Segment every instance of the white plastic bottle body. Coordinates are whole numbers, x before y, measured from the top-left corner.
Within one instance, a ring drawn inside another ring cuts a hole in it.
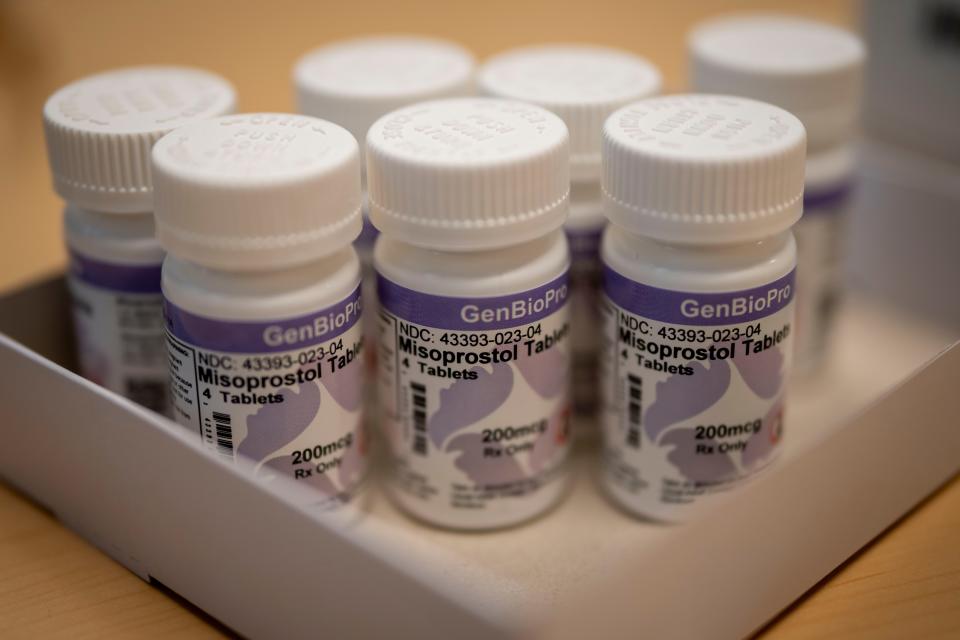
[[[474,61],[470,53],[455,43],[424,37],[385,35],[343,40],[327,44],[303,55],[293,68],[294,87],[299,112],[335,122],[349,130],[363,148],[367,130],[377,119],[393,110],[416,102],[443,97],[472,94]],[[365,357],[365,369],[370,380],[375,380],[377,329],[376,280],[373,267],[373,247],[379,232],[369,219],[369,210],[364,176],[363,230],[354,243],[360,259],[364,285],[363,292],[365,309],[364,330],[368,346]],[[364,384],[365,403],[373,411],[377,402],[375,384]]]
[[[375,258],[381,307],[379,380],[382,423],[392,454],[390,490],[401,507],[417,518],[442,527],[470,530],[490,529],[517,524],[541,514],[559,501],[566,488],[565,462],[568,448],[570,339],[568,317],[568,247],[563,233],[558,230],[540,238],[505,248],[484,251],[454,252],[419,248],[381,236],[376,243]]]
[[[602,273],[600,255],[602,237],[606,224],[599,182],[575,183],[571,185],[570,215],[564,227],[571,253],[570,297],[572,371],[572,399],[577,422],[577,434],[587,437],[596,433],[594,422],[598,405],[598,352],[601,342],[599,306]]]
[[[43,106],[43,125],[54,188],[67,204],[64,214],[65,239],[69,254],[69,277],[80,372],[90,380],[160,413],[168,414],[168,391],[160,282],[164,252],[154,236],[152,172],[148,171],[152,146],[164,134],[183,125],[234,111],[235,93],[230,83],[218,76],[196,68],[151,65],[110,70],[76,80],[54,92]]]
[[[865,48],[857,35],[836,27],[799,17],[772,13],[744,13],[711,19],[697,26],[688,37],[691,85],[695,90],[748,97],[772,103],[792,113],[804,123],[808,140],[803,216],[794,227],[798,249],[797,300],[795,347],[798,371],[812,372],[823,358],[827,347],[835,310],[842,293],[840,273],[843,245],[843,222],[851,187],[853,164],[851,141],[855,137],[861,102]]]
[[[363,193],[364,203],[362,213],[363,225],[361,233],[353,243],[358,256],[364,284],[364,299],[374,303],[374,305],[367,305],[369,309],[374,310],[376,301],[375,292],[376,276],[373,263],[374,248],[379,232],[369,219],[369,210],[366,193]],[[370,330],[368,335],[375,343],[376,339],[376,324],[369,320],[364,321]],[[373,286],[368,287],[368,283]]]
[[[214,270],[168,256],[163,265],[164,312],[166,317],[174,418],[182,425],[198,433],[207,448],[249,469],[254,475],[267,483],[284,476],[311,490],[301,495],[322,508],[341,505],[354,497],[367,467],[367,441],[362,420],[361,384],[363,349],[359,260],[350,246],[325,258],[290,268],[244,272]]]
[[[604,484],[610,496],[625,509],[649,519],[673,522],[689,520],[715,493],[737,486],[771,462],[780,450],[785,389],[792,358],[796,248],[791,232],[749,243],[706,247],[660,243],[609,225],[603,241],[605,341],[601,365],[603,396]]]
[[[377,414],[377,356],[379,336],[378,331],[378,306],[376,288],[376,274],[373,261],[374,246],[380,231],[369,220],[369,207],[366,193],[364,190],[363,221],[362,231],[353,244],[358,256],[361,271],[364,312],[362,323],[365,343],[363,363],[364,375],[363,393],[367,419],[372,421]]]
[[[809,154],[807,158],[804,200],[804,215],[794,228],[798,250],[796,359],[798,372],[812,371],[825,354],[828,346],[837,307],[841,303],[843,294],[842,261],[847,212],[854,187],[854,153],[851,145],[845,145]]]
[[[162,313],[161,270],[164,252],[155,238],[152,213],[114,214],[89,211],[68,205],[64,210],[64,234],[69,256],[68,284],[71,293],[73,322],[80,372],[84,377],[160,413],[168,413],[168,372]]]

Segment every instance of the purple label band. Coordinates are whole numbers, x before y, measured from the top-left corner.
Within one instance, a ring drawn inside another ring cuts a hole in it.
[[[570,249],[571,255],[574,260],[598,260],[600,253],[600,249],[604,228],[600,228],[585,230],[577,230],[565,229],[565,231]]]
[[[853,184],[850,182],[845,182],[832,188],[820,191],[816,191],[809,189],[805,190],[803,198],[804,215],[838,212],[846,202],[853,190]]]
[[[723,293],[690,293],[657,288],[633,281],[604,265],[604,286],[606,294],[615,304],[629,312],[648,319],[669,324],[705,326],[732,325],[762,319],[780,311],[792,301],[795,288],[795,270],[770,284],[750,289]]]
[[[207,350],[237,353],[274,353],[309,347],[341,335],[356,324],[361,315],[361,292],[359,284],[352,293],[337,304],[307,315],[279,320],[250,322],[215,319],[190,313],[178,307],[164,298],[164,315],[169,333],[188,344]]]
[[[479,331],[512,328],[543,319],[563,307],[568,298],[568,272],[537,288],[505,296],[468,298],[431,295],[403,287],[378,274],[378,295],[381,306],[402,320],[416,324],[434,328],[468,331]]]
[[[380,232],[371,222],[365,211],[362,218],[363,224],[361,232],[354,242],[355,245],[359,248],[368,249],[372,249],[375,242]]]
[[[104,262],[92,259],[74,251],[69,251],[69,271],[72,277],[96,287],[124,293],[157,294],[161,293],[161,274],[162,262],[154,265],[132,265]]]

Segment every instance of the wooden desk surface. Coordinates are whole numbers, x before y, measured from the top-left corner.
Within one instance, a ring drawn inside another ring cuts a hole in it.
[[[853,0],[824,1],[652,2],[618,3],[612,0],[581,2],[488,0],[483,3],[375,0],[326,6],[282,0],[259,3],[225,0],[207,1],[86,0],[80,4],[47,0],[8,0],[0,5],[0,188],[5,206],[0,221],[0,292],[64,265],[59,213],[61,205],[50,189],[39,115],[45,97],[62,84],[83,75],[116,66],[150,63],[192,64],[217,71],[236,82],[242,110],[291,110],[290,65],[300,53],[324,41],[371,32],[423,33],[458,39],[481,56],[526,42],[593,41],[631,49],[648,56],[663,69],[668,91],[684,86],[683,33],[697,20],[731,9],[785,9],[841,25],[855,25]],[[226,632],[188,606],[139,580],[19,495],[0,485],[0,638],[219,637]],[[846,637],[960,637],[960,480],[954,481],[842,567],[763,632],[769,638]]]

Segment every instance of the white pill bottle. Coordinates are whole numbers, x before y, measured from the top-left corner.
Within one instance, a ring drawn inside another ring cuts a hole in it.
[[[641,101],[617,111],[608,119],[604,130],[603,189],[609,224],[603,243],[606,348],[602,365],[604,458],[603,479],[610,496],[626,510],[646,518],[672,522],[690,519],[714,494],[738,485],[774,460],[781,442],[786,386],[792,359],[796,254],[791,228],[801,216],[805,138],[801,121],[780,108],[747,99],[705,95],[679,95]]]
[[[561,229],[567,214],[569,185],[568,134],[562,120],[542,108],[517,102],[477,98],[428,102],[398,110],[377,121],[367,135],[367,166],[371,219],[381,232],[375,250],[380,316],[379,378],[382,421],[392,455],[388,487],[396,502],[408,513],[425,522],[454,529],[489,529],[516,524],[540,514],[559,501],[566,486],[565,461],[568,448],[569,395],[568,247]]]
[[[364,227],[355,244],[364,274],[365,330],[370,347],[366,353],[368,371],[372,380],[376,365],[376,281],[373,269],[373,246],[379,231],[370,223],[366,203],[366,180],[363,159],[365,137],[370,126],[385,114],[417,102],[452,97],[473,95],[475,59],[466,49],[452,42],[420,36],[384,36],[351,39],[332,43],[308,52],[297,61],[292,73],[298,109],[301,113],[336,123],[350,131],[360,144],[362,180],[364,187]],[[370,405],[375,399],[375,383],[365,387]]]
[[[602,234],[606,225],[600,189],[600,150],[603,123],[612,112],[626,104],[658,94],[662,83],[659,71],[645,59],[626,51],[590,45],[559,44],[525,47],[498,54],[483,64],[478,73],[478,90],[485,95],[523,101],[546,108],[563,119],[569,130],[571,143],[570,171],[571,175],[570,213],[565,228],[572,255],[571,276],[571,346],[573,353],[573,395],[575,413],[583,426],[576,431],[589,437],[598,431],[594,423],[599,395],[597,363],[601,340],[599,309],[601,274],[599,254]]]
[[[235,462],[266,483],[281,477],[293,480],[297,499],[320,508],[340,506],[352,499],[366,469],[367,445],[362,422],[362,351],[360,266],[351,243],[361,230],[359,148],[350,133],[332,123],[304,116],[266,113],[231,116],[179,128],[159,141],[152,152],[158,239],[167,252],[162,279],[174,416],[181,425],[195,432],[209,452]]]
[[[160,413],[169,412],[166,352],[161,309],[160,276],[164,252],[156,240],[154,230],[150,154],[153,143],[174,127],[233,112],[236,92],[222,77],[200,70],[180,67],[135,67],[111,71],[84,78],[57,90],[44,106],[44,128],[55,190],[67,203],[63,216],[65,238],[69,256],[69,278],[79,371],[86,378]]]
[[[794,229],[798,247],[796,352],[798,368],[812,370],[825,354],[837,306],[842,299],[842,271],[845,219],[854,183],[854,143],[859,118],[865,50],[858,36],[830,25],[791,16],[745,14],[708,21],[692,31],[688,40],[691,90],[698,92],[738,95],[771,103],[790,111],[803,122],[808,135],[804,216]]]

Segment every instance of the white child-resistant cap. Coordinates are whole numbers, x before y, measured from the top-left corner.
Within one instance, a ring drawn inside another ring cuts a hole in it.
[[[361,230],[360,162],[357,143],[347,130],[328,122],[306,116],[264,113],[229,116],[197,123],[177,129],[158,141],[153,150],[155,216],[159,241],[167,251],[185,260],[210,267],[237,270],[251,270],[292,266],[320,258],[350,244]]]
[[[148,66],[121,69],[90,76],[67,85],[51,95],[44,106],[43,118],[49,158],[55,191],[67,201],[81,208],[112,213],[140,213],[152,210],[152,188],[150,168],[150,155],[153,144],[172,129],[199,120],[233,113],[236,107],[236,96],[232,85],[220,76],[198,69],[179,67]]]
[[[570,164],[571,178],[575,181],[599,181],[601,164],[601,135],[604,122],[613,111],[627,104],[660,93],[661,76],[657,68],[643,58],[628,52],[605,47],[569,44],[526,47],[505,52],[492,58],[481,67],[478,76],[478,90],[485,95],[527,102],[546,108],[562,118],[569,129],[571,152]]]
[[[779,107],[744,98],[708,95],[678,95],[647,99],[622,108],[611,115],[604,126],[602,183],[606,216],[614,223],[631,232],[666,242],[693,244],[716,244],[757,240],[787,230],[801,217],[804,182],[805,132],[800,120]]]
[[[562,226],[567,214],[569,190],[569,146],[566,126],[556,115],[531,104],[485,98],[459,98],[417,104],[386,115],[372,126],[367,137],[367,172],[371,221],[379,230],[405,242],[424,247],[451,250],[475,250],[507,246],[536,238]]]
[[[431,38],[407,36],[379,36],[342,41],[310,51],[296,63],[293,74],[299,112],[329,120],[347,128],[362,145],[369,127],[381,116],[412,103],[435,99],[473,94],[474,58],[467,50],[453,43]]]
[[[865,51],[860,39],[851,33],[829,25],[795,17],[759,14],[723,18],[707,22],[692,31],[688,41],[692,91],[707,93],[738,95],[775,104],[795,114],[806,125],[809,149],[818,149],[846,141],[853,135],[859,112]]]

